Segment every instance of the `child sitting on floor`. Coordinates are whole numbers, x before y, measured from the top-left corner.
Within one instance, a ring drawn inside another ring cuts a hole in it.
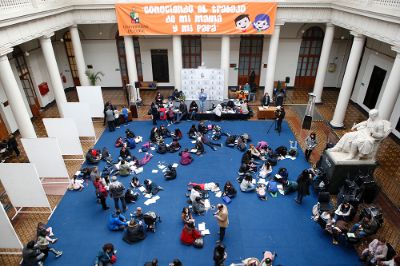
[[[268,199],[266,197],[266,185],[262,183],[259,183],[257,186],[256,190],[257,196],[258,196],[260,200],[264,200]]]

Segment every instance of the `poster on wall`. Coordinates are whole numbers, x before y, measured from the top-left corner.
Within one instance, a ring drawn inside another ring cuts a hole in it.
[[[223,101],[224,83],[224,71],[220,69],[182,69],[181,76],[182,91],[185,94],[186,100],[198,100],[201,89],[204,89],[204,92],[208,95],[207,100],[214,100]]]
[[[160,2],[158,3],[117,3],[115,7],[119,31],[120,36],[135,35],[160,35],[209,34],[236,34],[240,35],[247,34],[273,34],[277,7],[277,3],[265,2],[183,2],[167,3]]]

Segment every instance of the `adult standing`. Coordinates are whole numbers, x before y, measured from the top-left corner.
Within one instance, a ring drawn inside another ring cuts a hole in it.
[[[93,183],[96,189],[96,193],[98,198],[99,199],[102,206],[102,209],[105,210],[109,209],[109,208],[106,203],[106,199],[108,195],[108,192],[104,184],[100,178],[99,176],[96,176],[95,180]]]
[[[158,110],[157,105],[153,102],[152,101],[150,109],[148,113],[148,114],[152,116],[152,119],[153,125],[157,125],[158,114]]]
[[[227,206],[223,204],[218,204],[217,207],[217,211],[214,215],[214,216],[217,220],[219,227],[219,241],[221,241],[222,242],[224,238],[226,229],[227,228],[229,224],[228,211]]]
[[[159,106],[163,104],[164,97],[162,96],[160,92],[157,92],[155,99],[155,103]]]
[[[115,119],[114,112],[109,105],[107,108],[107,111],[105,112],[107,124],[108,124],[109,131],[111,132],[115,131]]]
[[[23,260],[21,264],[23,266],[32,266],[36,265],[41,266],[43,265],[43,260],[45,256],[45,254],[41,252],[40,253],[39,247],[34,244],[36,243],[32,240],[27,243],[27,245],[23,247],[22,254]]]
[[[225,250],[225,246],[222,243],[218,242],[215,247],[214,249],[213,258],[215,265],[216,266],[223,266],[225,261],[227,257],[227,254]]]
[[[207,95],[204,91],[204,89],[201,89],[201,92],[199,94],[200,112],[203,113],[204,113],[205,104],[206,98],[207,100]]]
[[[112,182],[110,183],[109,188],[110,197],[114,199],[115,207],[115,209],[120,209],[119,206],[119,200],[121,201],[123,209],[125,212],[128,208],[126,207],[125,194],[125,189],[124,185],[120,182],[118,181],[116,176],[113,176],[112,178]]]
[[[302,202],[303,197],[310,194],[309,192],[309,188],[312,178],[312,176],[306,168],[299,176],[297,179],[298,187],[297,195],[296,200],[295,198],[296,203],[301,204]]]
[[[10,133],[9,138],[7,142],[8,149],[11,151],[12,149],[16,154],[18,158],[20,154],[20,152],[18,148],[18,144],[14,135]]]
[[[312,132],[305,140],[305,144],[306,148],[305,153],[305,157],[306,161],[309,161],[311,154],[313,150],[317,145],[316,133],[314,132]]]
[[[280,133],[281,131],[283,119],[285,118],[285,114],[286,114],[283,106],[278,106],[275,114],[276,118],[276,126],[275,130],[276,130]]]
[[[266,92],[263,97],[261,103],[262,106],[267,106],[267,108],[270,104],[270,97],[268,93]]]

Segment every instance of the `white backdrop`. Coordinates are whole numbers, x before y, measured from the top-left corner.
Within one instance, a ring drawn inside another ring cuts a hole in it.
[[[42,185],[37,171],[34,164],[30,163],[4,163],[0,165],[0,179],[4,187],[11,202],[14,207],[50,207],[49,203]]]
[[[33,139],[22,138],[21,140],[22,144],[30,162],[35,164],[38,173],[40,177],[63,178],[69,178],[68,172],[64,162],[58,142],[56,138],[31,138]]]
[[[181,76],[182,81],[181,82],[182,90],[186,97],[186,100],[198,100],[201,89],[204,89],[204,91],[207,95],[207,100],[216,100],[221,101],[223,100],[224,84],[224,71],[220,69],[200,69],[182,69]]]
[[[101,87],[99,86],[77,86],[76,89],[78,94],[79,102],[84,103],[88,103],[90,107],[91,118],[92,117],[104,117],[104,102]]]
[[[84,103],[73,102],[69,103],[64,103],[63,105],[64,117],[67,118],[72,118],[74,121],[78,130],[79,134],[79,136],[86,137],[95,137],[95,132],[93,124],[91,117],[89,105],[88,103]]]
[[[2,203],[0,203],[0,230],[1,234],[0,243],[0,248],[5,249],[22,249],[22,245],[5,211]]]
[[[72,118],[43,118],[43,122],[47,132],[48,137],[52,137],[57,138],[60,146],[61,152],[64,155],[82,155],[83,153],[82,147],[79,139],[79,135],[78,130]]]

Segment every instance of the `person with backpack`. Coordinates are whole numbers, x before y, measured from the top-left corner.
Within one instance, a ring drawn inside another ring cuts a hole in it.
[[[142,222],[138,222],[134,219],[131,219],[126,228],[124,232],[124,234],[123,239],[126,243],[131,244],[144,240],[146,237],[146,235],[143,224]]]
[[[119,206],[119,201],[121,201],[122,207],[122,208],[124,211],[128,210],[125,199],[125,189],[124,185],[120,182],[118,181],[116,176],[113,176],[111,179],[112,182],[110,183],[109,188],[110,197],[114,199],[115,209],[120,209]]]
[[[157,121],[159,113],[158,110],[157,105],[153,102],[152,101],[150,109],[147,114],[152,116],[152,121],[153,125],[157,125]]]
[[[106,203],[106,199],[108,195],[108,192],[104,184],[101,180],[99,176],[98,175],[95,179],[95,180],[93,183],[95,187],[97,196],[100,201],[103,210],[108,210],[109,208]]]
[[[309,189],[309,187],[312,181],[312,176],[307,169],[301,173],[297,179],[297,185],[298,183],[297,191],[297,195],[296,200],[295,198],[296,203],[301,204],[302,202],[303,197],[310,194]]]

